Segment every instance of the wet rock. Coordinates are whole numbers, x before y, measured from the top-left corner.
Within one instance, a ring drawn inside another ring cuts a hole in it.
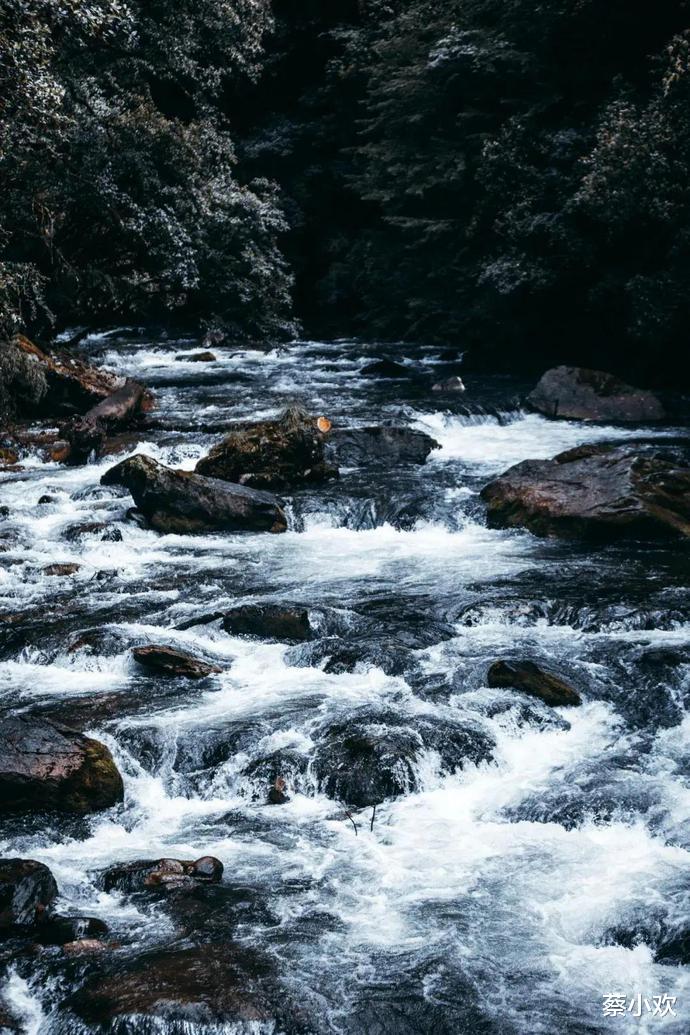
[[[204,363],[217,362],[217,358],[213,352],[209,351],[200,351],[189,354],[181,354],[176,356],[175,360],[179,362],[187,362]]]
[[[104,952],[109,948],[108,944],[99,939],[89,938],[85,938],[65,943],[62,946],[63,952],[71,956],[78,955],[96,954]]]
[[[145,455],[136,455],[120,463],[105,473],[101,480],[103,485],[124,485],[130,492],[138,508],[145,516],[150,526],[163,533],[187,534],[219,530],[284,532],[287,527],[286,517],[276,497],[239,485],[234,485],[218,479],[167,468]]]
[[[291,407],[279,419],[240,425],[214,447],[206,457],[199,461],[196,468],[198,474],[257,488],[285,488],[305,483],[319,482],[337,477],[337,468],[325,461],[325,434],[319,427],[319,418],[312,417],[299,407]]]
[[[136,422],[141,415],[153,408],[154,401],[143,385],[131,379],[126,379],[123,385],[88,411],[84,416],[72,417],[60,423],[59,432],[62,440],[67,443],[68,449],[60,459],[74,465],[87,462],[91,455],[101,456],[104,444],[108,436],[127,428]]]
[[[164,891],[187,890],[200,885],[220,882],[223,874],[223,865],[216,857],[204,856],[194,861],[165,858],[153,860],[140,860],[111,867],[101,875],[101,885],[106,892],[116,890],[127,893],[132,893],[154,889]]]
[[[5,447],[0,447],[0,467],[11,467],[17,464],[19,460],[19,454],[13,449]]]
[[[487,686],[494,688],[515,688],[531,696],[538,698],[548,705],[553,707],[581,705],[582,701],[578,693],[564,681],[558,677],[543,670],[533,662],[526,660],[517,661],[498,661],[491,665],[487,674]]]
[[[360,370],[360,375],[366,377],[377,377],[389,379],[395,379],[410,378],[413,374],[412,370],[397,362],[386,358],[371,363],[367,365]]]
[[[101,971],[79,991],[70,997],[65,1005],[87,1024],[100,1026],[98,1030],[140,1030],[153,1023],[156,1031],[168,1026],[192,1030],[204,1025],[226,1025],[228,1030],[253,1025],[295,1033],[305,1030],[299,1023],[274,975],[273,966],[267,958],[238,944],[227,942],[185,948],[166,949],[135,957]]]
[[[32,416],[40,410],[41,417],[67,415],[84,412],[112,394],[120,388],[124,380],[111,373],[93,367],[65,351],[47,353],[19,334],[13,341],[2,345],[2,358],[7,360],[5,365],[0,359],[0,400],[8,385],[15,398],[13,409],[16,416]]]
[[[44,920],[58,894],[57,885],[50,869],[37,861],[14,858],[0,859],[0,936],[16,928],[30,927]]]
[[[527,460],[513,467],[483,489],[481,495],[487,504],[489,524],[498,527],[524,526],[537,535],[574,536],[608,538],[626,535],[655,536],[677,533],[690,536],[690,469],[682,468],[656,456],[636,453],[627,448],[589,446],[567,451],[550,460]]]
[[[334,724],[326,729],[314,755],[313,769],[321,790],[328,796],[350,807],[361,808],[416,790],[419,786],[418,766],[422,752],[429,749],[437,752],[443,769],[451,772],[461,768],[469,762],[476,763],[490,759],[494,743],[487,733],[477,727],[446,722],[429,718],[402,720],[393,716],[373,716]]]
[[[52,577],[62,577],[74,575],[81,569],[81,565],[74,563],[56,563],[48,566],[43,569],[43,574]]]
[[[329,452],[341,466],[370,466],[378,464],[402,463],[423,464],[433,450],[440,448],[439,444],[430,436],[418,430],[404,427],[380,426],[373,426],[364,428],[336,429],[329,436]]]
[[[464,393],[466,388],[462,380],[459,376],[452,376],[436,383],[432,387],[432,391],[438,393]]]
[[[46,809],[83,813],[110,807],[123,799],[123,782],[108,748],[100,742],[50,721],[20,715],[0,719],[0,813]]]
[[[269,789],[268,796],[268,804],[281,805],[290,801],[290,797],[286,792],[287,784],[284,778],[277,777],[273,786]]]
[[[57,915],[52,915],[41,925],[36,934],[36,941],[43,945],[65,945],[87,940],[100,939],[109,932],[106,923],[98,918],[83,916],[65,917]]]
[[[40,505],[45,505],[52,504],[58,502],[58,498],[47,494],[44,494],[39,498],[38,503]]]
[[[102,522],[87,522],[70,526],[62,532],[62,538],[69,542],[75,542],[85,535],[95,535],[104,532],[108,527],[106,523]]]
[[[307,609],[302,607],[266,604],[267,605],[243,605],[223,614],[222,625],[224,631],[232,635],[243,635],[285,642],[297,642],[309,640],[313,633]]]
[[[664,408],[660,400],[651,392],[636,388],[605,372],[576,367],[561,366],[547,371],[526,400],[530,407],[552,418],[601,422],[627,422],[638,423],[662,420],[665,416]]]
[[[150,645],[132,649],[132,654],[136,661],[144,667],[164,676],[179,676],[194,679],[204,678],[212,674],[220,673],[222,669],[184,652],[169,646]]]
[[[308,762],[307,756],[293,750],[280,750],[268,755],[255,759],[243,770],[242,775],[250,786],[252,799],[256,801],[266,801],[270,804],[284,804],[290,800],[288,789],[304,790],[303,782]]]
[[[387,676],[407,676],[416,668],[415,652],[405,643],[393,638],[384,638],[376,635],[372,638],[359,637],[350,639],[345,639],[336,636],[323,638],[313,643],[290,649],[286,654],[286,662],[297,667],[322,667],[323,671],[329,674],[341,674],[367,670],[373,667],[381,669]]]

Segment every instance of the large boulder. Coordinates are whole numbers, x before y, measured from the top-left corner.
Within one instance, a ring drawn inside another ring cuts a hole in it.
[[[121,462],[104,474],[100,482],[106,485],[123,485],[129,490],[137,506],[152,527],[160,532],[186,534],[220,530],[285,532],[287,525],[286,517],[277,498],[270,494],[201,475],[168,468],[149,457],[139,454]]]
[[[10,410],[9,416],[30,417],[39,410],[43,416],[59,417],[84,412],[101,402],[122,387],[125,378],[93,367],[65,351],[59,351],[49,355],[19,334],[12,341],[0,344],[0,410]]]
[[[333,430],[329,436],[328,450],[340,466],[370,466],[378,464],[404,463],[423,464],[433,450],[441,448],[439,443],[422,431],[406,427],[384,426],[368,426],[368,427]]]
[[[487,676],[487,686],[494,688],[514,688],[539,699],[552,707],[581,705],[580,695],[562,679],[543,670],[533,662],[528,660],[498,661],[490,666]]]
[[[52,873],[44,864],[31,860],[12,858],[0,859],[0,934],[17,928],[30,927],[44,919],[58,895],[58,888]]]
[[[39,720],[24,716],[4,717],[0,722],[0,813],[45,809],[85,813],[109,807],[123,799],[123,781],[109,750],[106,746],[73,730],[46,720]]]
[[[330,422],[322,418],[312,417],[299,407],[291,407],[278,419],[240,425],[214,447],[206,457],[199,461],[196,468],[198,474],[257,488],[275,488],[282,489],[301,484],[319,482],[337,477],[337,468],[326,462],[324,448]]]
[[[413,724],[394,716],[373,714],[331,725],[326,728],[314,755],[313,770],[320,788],[327,796],[355,809],[370,806],[415,790],[419,787],[419,764],[421,755],[426,749],[438,753],[443,770],[451,772],[460,769],[468,762],[476,763],[488,760],[495,745],[489,736],[477,727],[445,722],[428,718],[416,718]]]
[[[531,408],[551,418],[555,418],[596,422],[627,422],[638,423],[663,420],[665,412],[661,401],[651,392],[636,388],[605,372],[576,367],[560,366],[546,372],[526,400]]]
[[[690,536],[690,469],[680,467],[657,456],[638,453],[624,447],[588,446],[568,451],[550,460],[527,460],[513,467],[483,489],[481,494],[488,507],[488,522],[495,527],[525,527],[538,535],[611,537],[625,535],[656,536],[674,533]]]
[[[237,943],[224,942],[181,948],[168,948],[138,956],[101,970],[64,1004],[82,1020],[99,1031],[207,1030],[206,1026],[223,1026],[223,1030],[255,1030],[304,1031],[279,982],[269,959]]]

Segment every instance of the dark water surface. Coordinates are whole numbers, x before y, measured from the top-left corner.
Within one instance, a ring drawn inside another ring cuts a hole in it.
[[[690,1022],[690,892],[690,695],[689,554],[680,544],[632,543],[593,548],[487,529],[478,491],[492,476],[524,458],[548,457],[583,442],[632,439],[649,431],[555,423],[519,410],[519,399],[529,385],[504,377],[465,376],[467,394],[450,399],[429,392],[432,381],[453,371],[432,350],[399,351],[416,375],[411,381],[370,381],[357,372],[382,351],[356,343],[305,343],[270,353],[217,348],[213,365],[172,361],[194,345],[102,337],[84,345],[91,358],[149,383],[159,398],[153,426],[131,448],[188,470],[235,419],[271,416],[295,399],[340,425],[397,422],[429,431],[442,446],[422,468],[386,465],[344,471],[339,482],[298,492],[289,501],[291,529],[286,535],[161,536],[126,519],[131,500],[98,483],[113,458],[74,470],[35,460],[23,472],[2,476],[4,554],[0,554],[0,608],[24,617],[3,634],[0,686],[2,708],[45,710],[107,742],[125,778],[125,805],[77,822],[48,816],[4,822],[0,854],[40,859],[53,870],[61,891],[60,911],[106,918],[123,956],[161,945],[231,939],[274,955],[289,997],[303,1007],[317,1033],[509,1033],[688,1032]],[[493,741],[490,760],[449,773],[436,747],[417,751],[407,794],[378,808],[372,831],[370,809],[355,817],[357,834],[338,803],[322,794],[313,762],[330,726],[354,721],[415,731],[431,720]],[[324,658],[297,647],[229,636],[216,623],[177,632],[174,627],[195,615],[255,600],[304,602],[330,645],[356,645],[365,659],[354,672],[324,672]],[[167,902],[99,891],[98,872],[115,862],[162,856],[194,858],[214,854],[225,863],[224,886],[183,925]],[[13,965],[8,994],[29,1035],[71,1030],[60,1004],[95,962],[78,969],[53,950]],[[556,711],[483,684],[490,661],[525,655],[566,676],[583,693],[583,708]],[[130,658],[129,647],[147,642],[173,644],[226,667],[202,683],[145,677]],[[676,996],[676,1017],[603,1017],[602,996]],[[267,775],[278,756],[288,778],[291,800],[284,806],[266,805]],[[270,1026],[199,1025],[188,1022],[174,1032],[278,1032]],[[122,542],[102,543],[99,534],[70,532],[76,525],[106,521],[122,531]],[[59,561],[82,565],[73,578],[47,578],[41,569]],[[139,1020],[127,1032],[174,1031]],[[96,630],[87,649],[69,650],[86,630]],[[654,437],[678,435],[678,429],[659,428]]]

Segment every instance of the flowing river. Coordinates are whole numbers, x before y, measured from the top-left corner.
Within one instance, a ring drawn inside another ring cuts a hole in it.
[[[403,381],[359,377],[362,366],[385,351],[354,342],[302,343],[270,352],[214,347],[215,364],[175,359],[196,349],[193,341],[150,341],[124,334],[87,340],[88,358],[146,382],[158,396],[150,427],[125,447],[189,471],[233,421],[273,416],[295,400],[339,426],[391,423],[423,429],[441,444],[423,466],[381,464],[343,470],[339,481],[295,492],[287,501],[291,527],[286,534],[160,535],[127,518],[131,497],[98,481],[123,454],[73,469],[35,459],[2,479],[0,602],[3,613],[22,617],[4,624],[0,672],[2,708],[44,713],[96,736],[110,747],[125,780],[125,804],[88,818],[24,817],[3,821],[0,855],[37,859],[50,867],[60,887],[59,911],[105,919],[118,956],[136,956],[160,946],[232,940],[273,957],[287,994],[308,1017],[307,1031],[353,1035],[536,1035],[690,1031],[690,837],[690,643],[689,554],[680,543],[629,543],[596,547],[487,528],[478,490],[510,465],[593,441],[679,437],[679,428],[618,428],[549,421],[521,410],[519,400],[532,385],[513,378],[464,375],[465,395],[434,395],[429,385],[454,370],[432,348],[394,352],[414,376]],[[411,732],[430,722],[459,726],[491,746],[490,756],[451,771],[433,746],[417,751],[405,795],[351,815],[323,792],[312,763],[327,729],[359,722]],[[58,948],[11,962],[7,996],[28,1035],[102,1030],[72,1019],[62,1002],[103,960],[66,961]],[[322,640],[362,652],[354,671],[325,671],[326,650],[231,636],[215,622],[178,629],[196,616],[256,600],[307,605]],[[103,891],[98,874],[115,863],[162,856],[189,859],[216,855],[225,865],[223,884],[181,917],[167,899]],[[527,657],[567,678],[583,696],[583,707],[554,710],[515,692],[487,689],[486,667],[497,659]],[[168,644],[204,657],[224,670],[200,682],[158,679],[136,666],[129,648],[146,643]],[[138,1020],[116,1028],[129,1033],[290,1032],[282,1026]],[[267,774],[278,758],[288,784],[289,803],[266,804]],[[42,569],[57,562],[81,565],[71,577],[47,577]],[[79,527],[104,522],[121,532],[120,542]],[[624,1013],[603,1010],[606,995],[625,997]]]

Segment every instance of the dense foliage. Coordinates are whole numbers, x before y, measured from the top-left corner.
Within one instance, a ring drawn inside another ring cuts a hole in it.
[[[618,0],[446,0],[182,0],[90,0],[3,0],[0,4],[0,174],[7,188],[0,213],[0,294],[4,323],[99,321],[123,317],[181,317],[228,327],[242,338],[289,334],[294,310],[310,333],[375,335],[385,339],[434,340],[469,346],[488,362],[568,359],[655,374],[674,350],[683,351],[690,312],[690,13],[688,0],[659,0],[651,7]]]
[[[3,104],[0,121],[0,177],[5,188],[0,216],[0,297],[5,330],[26,322],[36,325],[190,316],[227,326],[242,336],[263,337],[290,331],[290,278],[277,241],[284,225],[275,186],[263,178],[247,184],[238,176],[235,152],[221,98],[259,75],[263,38],[271,22],[270,5],[252,0],[180,0],[172,6],[164,0],[60,0],[3,0],[0,17],[0,54]]]

